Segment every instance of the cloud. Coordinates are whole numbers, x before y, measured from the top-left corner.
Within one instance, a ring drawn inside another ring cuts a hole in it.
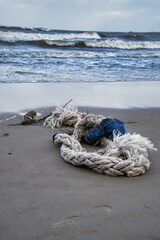
[[[105,31],[160,31],[160,21],[159,17],[160,1],[158,0],[110,0],[101,0],[97,1],[87,0],[0,0],[0,24],[7,25],[14,25],[30,27],[45,27],[55,29],[96,30]]]
[[[126,17],[130,17],[131,15],[132,14],[128,11],[105,11],[101,12],[96,12],[95,15],[96,18],[109,18],[107,17],[113,18]]]

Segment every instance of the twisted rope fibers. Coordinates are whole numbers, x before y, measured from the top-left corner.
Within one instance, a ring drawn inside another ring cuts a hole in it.
[[[51,116],[45,120],[44,125],[52,128],[57,127],[64,125],[70,126],[74,126],[74,131],[72,136],[64,133],[60,133],[55,136],[54,143],[62,143],[60,150],[62,158],[67,162],[77,166],[85,166],[90,168],[99,173],[103,173],[109,176],[121,176],[125,175],[131,177],[143,174],[148,170],[150,166],[150,162],[148,158],[148,150],[156,150],[152,142],[147,138],[135,133],[133,134],[128,133],[124,135],[114,135],[113,141],[108,140],[103,138],[101,142],[104,144],[103,148],[97,151],[91,152],[87,152],[82,146],[80,142],[86,130],[92,127],[98,126],[102,119],[106,118],[105,116],[99,115],[88,114],[88,115],[71,110],[69,108],[65,108],[58,111],[53,112]]]

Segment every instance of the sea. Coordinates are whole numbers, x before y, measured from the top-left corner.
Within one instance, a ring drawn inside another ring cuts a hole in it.
[[[160,81],[160,32],[117,32],[85,31],[76,31],[60,30],[41,28],[26,28],[16,27],[0,26],[0,83],[83,83],[125,82],[154,81]]]

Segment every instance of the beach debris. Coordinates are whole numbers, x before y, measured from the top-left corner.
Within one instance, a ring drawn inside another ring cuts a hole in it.
[[[62,157],[65,161],[77,166],[86,166],[99,173],[102,173],[111,176],[126,176],[130,177],[137,176],[143,174],[148,170],[150,166],[150,162],[148,158],[148,150],[156,150],[152,142],[148,138],[136,133],[131,134],[129,133],[121,134],[117,134],[113,132],[113,139],[101,138],[101,144],[102,148],[97,151],[87,152],[85,148],[82,147],[81,142],[84,137],[85,132],[90,128],[93,128],[99,126],[101,121],[107,117],[101,115],[87,114],[81,118],[82,113],[74,110],[72,111],[69,107],[65,107],[60,111],[58,112],[55,110],[50,117],[46,119],[44,125],[57,128],[64,125],[71,126],[71,124],[74,128],[73,134],[71,136],[66,133],[58,133],[54,134],[53,139],[54,143],[61,143],[60,151]]]
[[[52,112],[49,113],[41,118],[38,119],[38,122],[40,122],[44,120],[45,120],[52,115]],[[63,109],[67,107],[67,105],[74,99],[71,99],[61,107]]]
[[[52,112],[51,112],[40,118],[37,118],[37,112],[33,110],[30,111],[23,115],[23,117],[24,118],[20,117],[21,121],[20,123],[10,124],[8,125],[10,126],[25,125],[29,125],[44,121],[45,120],[49,118],[52,114]],[[73,99],[70,99],[69,101],[62,106],[57,107],[60,109],[65,109],[67,106]]]
[[[36,111],[31,111],[27,112],[27,113],[23,115],[23,119],[22,117],[18,117],[22,120],[21,121],[20,123],[10,124],[8,125],[10,126],[25,125],[29,125],[37,123],[43,121],[51,115],[53,113],[50,113],[46,115],[41,118],[38,119]]]
[[[76,106],[72,105],[68,105],[72,100],[71,98],[66,104],[61,106],[62,105],[57,106],[50,116],[44,120],[43,126],[54,128],[61,127],[63,123],[64,126],[73,126],[77,123],[78,119],[78,118],[82,118],[87,115],[85,114],[87,113],[78,113],[78,108]]]
[[[84,137],[85,141],[90,144],[93,145],[97,144],[103,137],[105,137],[110,140],[113,140],[114,135],[118,134],[121,135],[125,134],[126,130],[125,129],[124,123],[118,119],[114,118],[116,119],[109,118],[105,118],[100,122],[99,126],[90,128],[90,129],[85,132]]]
[[[21,125],[22,124],[26,125],[24,124],[30,124],[37,123],[38,122],[37,118],[37,114],[36,111],[30,111],[28,112],[24,115]]]
[[[128,124],[134,124],[139,122],[133,121],[126,121],[123,123]]]
[[[62,108],[64,108],[74,99],[70,99],[69,101],[62,106]]]
[[[5,132],[7,133],[3,133],[1,136],[1,137],[5,137],[9,136],[9,133]]]

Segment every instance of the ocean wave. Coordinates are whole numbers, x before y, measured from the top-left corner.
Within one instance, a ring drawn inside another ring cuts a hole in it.
[[[26,30],[33,31],[34,28],[21,27],[15,26],[0,26],[0,31],[22,31]]]
[[[25,58],[26,59],[28,58],[37,59],[41,58],[46,59],[71,59],[86,58],[91,59],[95,58],[99,59],[108,58],[132,58],[130,59],[137,58],[137,59],[144,58],[160,58],[160,51],[138,51],[134,50],[130,51],[131,50],[119,51],[95,51],[89,50],[85,51],[85,49],[81,51],[61,51],[61,49],[56,49],[56,51],[45,51],[41,52],[37,51],[33,51],[31,52],[27,50],[23,51],[16,51],[16,50],[11,52],[7,51],[3,52],[0,52],[0,63],[8,63],[9,59],[21,59]],[[44,42],[40,43],[43,44],[43,43]]]
[[[2,31],[0,35],[0,41],[13,43],[16,42],[25,41],[23,42],[30,41],[35,41],[39,40],[48,41],[64,40],[68,41],[73,40],[95,39],[99,39],[100,38],[98,34],[95,32],[88,32],[76,33],[68,32],[70,33],[65,33],[61,32],[61,33],[54,32],[53,34],[45,33],[36,33],[28,32],[30,33],[24,32],[14,32],[8,31],[4,32]]]
[[[160,32],[98,32],[99,36],[102,38],[110,39],[111,38],[115,38],[123,40],[136,41],[160,41]]]
[[[92,48],[121,49],[128,49],[126,50],[133,49],[160,49],[160,42],[152,41],[154,42],[144,41],[146,42],[141,41],[137,42],[130,41],[116,40],[98,40],[100,41],[92,40],[70,40],[72,41],[64,40],[54,40],[42,39],[38,38],[37,40],[32,39],[34,40],[29,39],[23,40],[7,39],[8,40],[0,39],[0,45],[30,45],[45,48],[72,48]]]
[[[126,40],[133,41],[160,41],[160,32],[110,32],[90,31],[79,31],[73,30],[75,31],[69,30],[58,30],[46,28],[39,27],[37,28],[21,27],[15,26],[0,26],[0,31],[8,34],[9,32],[13,34],[13,33],[18,35],[15,37],[22,37],[24,33],[25,34],[39,34],[59,36],[59,40],[62,40],[64,36],[64,38],[94,38],[98,39],[100,38],[111,39],[113,38]],[[54,40],[58,40],[56,39],[51,39]],[[21,34],[21,36],[19,35],[17,34]]]
[[[32,28],[8,27],[2,26],[0,29],[0,61],[1,65],[0,78],[0,83],[24,83],[29,82],[33,83],[48,82],[92,82],[125,81],[140,81],[145,80],[156,81],[160,81],[159,73],[160,63],[160,33],[133,33],[97,32],[77,31],[57,30],[38,28]]]
[[[141,41],[136,42],[132,41],[126,41],[120,40],[108,39],[110,40],[98,41],[86,41],[86,46],[90,47],[99,48],[108,48],[125,49],[156,49],[160,48],[160,42],[156,41],[158,42]]]
[[[62,79],[62,78],[58,80],[42,79],[35,79],[32,77],[33,78],[22,79],[18,80],[14,79],[15,80],[11,79],[0,80],[0,84],[7,84],[12,83],[10,84],[33,83],[56,83],[63,84],[69,83],[67,84],[74,83],[101,83],[118,82],[150,82],[155,81],[153,82],[158,82],[160,81],[158,77],[154,79],[149,78],[151,79],[145,78],[144,80],[143,78],[133,79],[135,78],[128,80],[126,76],[126,78],[121,79],[117,77],[118,78],[111,78],[101,79],[103,78],[97,79],[86,79],[88,78],[74,79],[75,78],[71,79],[70,78]]]
[[[0,26],[0,45],[31,45],[39,47],[47,48],[68,47],[73,48],[71,47],[78,48],[104,48],[109,49],[107,48],[124,49],[160,49],[160,33],[114,33],[92,32],[74,31],[54,30],[39,28],[30,28],[10,27],[6,27]]]

